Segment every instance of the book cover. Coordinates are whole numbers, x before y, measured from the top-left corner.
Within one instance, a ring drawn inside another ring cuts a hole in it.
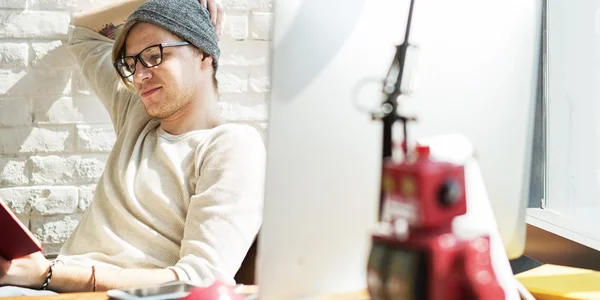
[[[10,260],[28,255],[42,250],[41,244],[25,226],[21,222],[12,211],[4,202],[0,200],[0,257]]]
[[[592,270],[556,265],[546,264],[536,268],[517,274],[516,277],[523,285],[536,299],[553,300],[569,300],[600,299],[600,272]]]

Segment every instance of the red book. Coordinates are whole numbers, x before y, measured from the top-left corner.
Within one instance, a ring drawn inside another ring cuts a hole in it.
[[[41,244],[25,226],[21,222],[14,214],[10,208],[1,201],[0,202],[0,257],[6,260],[10,260],[28,255],[42,250]]]

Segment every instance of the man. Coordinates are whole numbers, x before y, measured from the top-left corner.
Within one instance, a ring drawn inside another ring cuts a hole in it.
[[[218,69],[218,39],[223,13],[213,0],[130,0],[116,3],[78,15],[73,19],[68,46],[81,68],[84,77],[109,112],[117,137],[103,174],[97,185],[93,202],[76,229],[64,245],[56,262],[49,262],[39,253],[11,261],[0,260],[0,284],[61,292],[93,291],[159,284],[174,280],[191,280],[205,284],[217,279],[232,284],[234,276],[259,230],[262,218],[265,151],[260,135],[253,127],[225,123],[220,114],[215,73]],[[122,29],[116,41],[112,39],[118,29]]]

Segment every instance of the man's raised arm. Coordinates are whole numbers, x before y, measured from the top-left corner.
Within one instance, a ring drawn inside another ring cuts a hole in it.
[[[118,34],[119,29],[123,26],[128,16],[138,7],[148,0],[125,0],[96,8],[76,14],[72,21],[72,25],[80,27],[84,27],[97,32],[114,40]]]
[[[80,27],[84,27],[99,33],[109,38],[114,39],[118,36],[118,33],[124,24],[127,18],[133,11],[148,0],[124,0],[79,13],[75,15],[72,21],[72,25]],[[219,36],[222,30],[223,10],[218,7],[219,1],[198,0],[208,9],[211,17],[211,21],[215,27]]]

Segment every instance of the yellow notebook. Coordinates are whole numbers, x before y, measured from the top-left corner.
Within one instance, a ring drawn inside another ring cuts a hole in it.
[[[532,294],[537,300],[589,299],[600,299],[600,272],[590,270],[568,267],[547,264],[519,274],[516,277]]]

